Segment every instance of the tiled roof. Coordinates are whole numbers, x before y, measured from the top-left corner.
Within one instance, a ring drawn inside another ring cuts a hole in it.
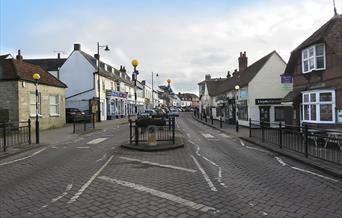
[[[62,59],[55,58],[53,59],[24,59],[25,62],[31,63],[31,64],[40,66],[44,69],[48,71],[57,71],[64,63],[67,59]]]
[[[114,69],[114,73],[108,71],[104,68],[105,64],[104,62],[100,61],[100,68],[99,73],[100,75],[117,81],[121,81],[132,86],[133,86],[133,82],[127,79],[120,76],[120,71],[113,67],[107,64],[109,67]],[[79,51],[88,61],[96,70],[97,73],[97,68],[96,59],[92,56],[80,50]]]
[[[274,51],[263,57],[245,69],[244,71],[240,72],[234,73],[233,77],[223,79],[215,80],[207,80],[206,82],[208,90],[209,95],[211,96],[215,96],[223,94],[235,89],[235,86],[238,85],[241,87],[248,85],[248,84],[262,68],[272,55],[277,53],[278,52]]]
[[[4,59],[0,61],[0,80],[23,80],[33,82],[35,82],[32,76],[35,72],[40,74],[40,78],[39,83],[41,84],[59,87],[66,88],[67,86],[59,80],[42,68],[42,67],[14,59]]]
[[[301,50],[314,44],[319,43],[324,43],[338,55],[342,56],[342,15],[336,15],[332,18],[315,32],[308,38],[303,42],[294,50],[292,52],[287,66],[284,74],[293,74],[293,70],[296,65],[297,60],[301,57]]]

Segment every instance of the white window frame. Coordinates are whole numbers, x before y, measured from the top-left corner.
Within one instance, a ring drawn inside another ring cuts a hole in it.
[[[313,91],[308,91],[302,92],[301,116],[301,122],[313,123],[326,124],[332,124],[336,123],[336,97],[335,90],[315,90]],[[325,105],[328,104],[332,106],[332,120],[330,121],[321,121],[320,110],[321,105]],[[320,94],[323,93],[331,93],[331,101],[320,101]],[[316,107],[316,120],[311,120],[311,105],[315,105]],[[306,104],[309,108],[309,119],[305,119],[305,112],[304,108]],[[310,96],[311,94],[315,94],[315,102],[310,100]],[[304,102],[304,98],[305,94],[309,96],[309,100],[308,102]]]
[[[50,116],[60,116],[59,103],[60,105],[59,96],[60,95],[49,95],[49,112]],[[54,104],[52,105],[50,100],[51,96],[55,96],[57,100],[57,104]],[[57,108],[57,113],[51,113],[51,106],[56,106]]]
[[[314,70],[322,70],[326,69],[326,48],[324,43],[319,43],[321,44],[316,44],[306,48],[302,50],[302,73],[309,73],[313,71]],[[324,62],[324,66],[322,68],[318,68],[317,65],[317,58],[319,57],[323,57]],[[316,47],[318,47],[319,46],[323,46],[323,55],[316,56]],[[304,62],[307,61],[308,63],[308,69],[309,70],[305,71]],[[310,68],[310,60],[313,60],[314,66],[311,70]],[[313,56],[309,56],[309,52],[312,48],[313,50]],[[305,53],[307,53],[307,57],[305,57]]]
[[[30,117],[35,117],[36,115],[36,108],[35,111],[32,115],[31,111],[31,107],[33,104],[35,109],[36,107],[36,93],[34,92],[30,92],[29,95],[29,111]],[[41,94],[42,93],[38,92],[38,116],[41,117],[42,117],[41,106]],[[31,102],[31,95],[34,95],[34,103]]]

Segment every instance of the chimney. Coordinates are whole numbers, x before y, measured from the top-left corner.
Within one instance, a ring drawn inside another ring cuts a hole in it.
[[[60,53],[58,51],[57,58],[58,59],[60,59]]]
[[[21,51],[19,48],[18,53],[16,56],[16,58],[18,61],[22,61],[23,60],[23,56],[21,55]]]
[[[233,76],[236,76],[237,72],[238,72],[236,68],[233,73]]]
[[[142,85],[145,85],[146,83],[145,79],[144,81],[143,79],[141,82]]]
[[[205,76],[205,80],[210,80],[211,79],[211,75],[210,74],[206,74]]]
[[[74,50],[81,50],[81,45],[79,44],[74,44]]]
[[[248,64],[248,59],[246,55],[246,54],[245,50],[242,54],[242,52],[240,52],[240,57],[238,58],[239,66],[239,72],[242,72],[247,68]]]
[[[230,71],[228,71],[227,74],[227,78],[230,78],[231,76]]]

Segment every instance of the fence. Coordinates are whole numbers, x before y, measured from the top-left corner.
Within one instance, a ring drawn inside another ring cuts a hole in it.
[[[18,122],[9,122],[1,123],[0,126],[1,131],[0,134],[0,151],[6,152],[7,148],[18,145],[27,144],[31,144],[31,121],[29,118],[28,121]]]
[[[79,116],[74,116],[73,121],[73,133],[76,133],[89,130],[90,129],[94,129],[95,127],[95,121],[93,115],[81,115]]]
[[[162,125],[155,125],[157,126],[156,133],[156,138],[157,142],[165,141],[169,141],[175,144],[175,118],[173,117],[166,120],[166,122]],[[129,120],[130,126],[129,124],[130,132],[130,144],[134,143],[133,142],[137,145],[141,143],[145,143],[148,141],[148,137],[147,126],[140,126],[136,125],[136,121]],[[153,123],[150,124],[153,125]]]
[[[311,156],[342,165],[342,132],[337,130],[326,130],[310,127],[308,125],[300,126],[285,125],[282,123],[274,123],[255,121],[249,120],[249,136],[260,140],[267,143],[279,146],[279,148],[291,150],[305,155],[305,157]]]

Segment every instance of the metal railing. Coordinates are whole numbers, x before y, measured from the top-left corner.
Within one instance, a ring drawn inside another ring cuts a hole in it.
[[[156,132],[156,141],[158,142],[165,141],[169,141],[175,144],[175,117],[172,117],[165,121],[164,125],[157,125]],[[130,140],[130,144],[134,144],[138,145],[139,144],[148,142],[148,137],[147,126],[140,126],[136,125],[136,122],[130,119],[129,120]]]
[[[342,131],[321,129],[308,126],[308,125],[299,126],[287,125],[281,122],[277,123],[262,122],[249,120],[249,136],[258,139],[262,142],[279,146],[279,148],[286,149],[304,154],[305,158],[310,156],[342,165]]]
[[[93,115],[80,115],[78,116],[74,116],[73,119],[73,133],[77,133],[89,130],[90,129],[94,129],[95,127],[95,120]]]
[[[19,145],[26,144],[31,144],[31,121],[29,118],[28,121],[14,122],[8,122],[0,123],[0,130],[1,128],[0,137],[0,152],[6,152],[7,148]]]

